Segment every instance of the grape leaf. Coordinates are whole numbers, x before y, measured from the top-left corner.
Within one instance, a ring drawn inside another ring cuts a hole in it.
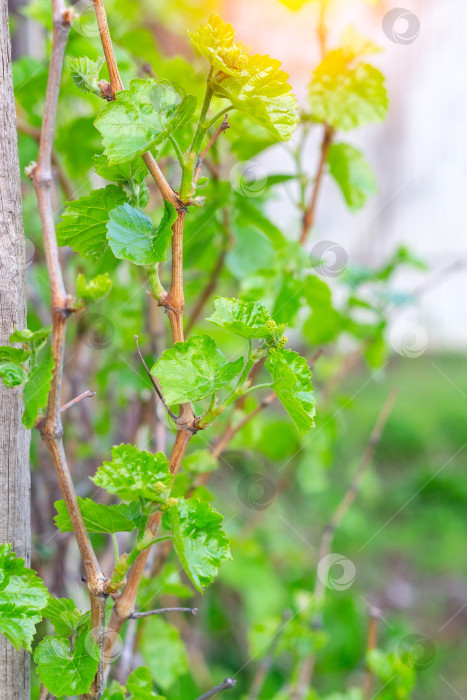
[[[42,611],[42,616],[51,621],[54,626],[55,631],[58,635],[66,638],[71,636],[72,633],[76,631],[79,622],[82,616],[82,612],[77,607],[72,599],[58,598],[51,598],[46,606]]]
[[[0,346],[0,363],[11,362],[18,365],[23,363],[27,361],[30,355],[30,351],[19,348],[8,346]]]
[[[149,173],[146,165],[143,160],[139,157],[131,161],[114,165],[110,163],[108,158],[105,155],[101,154],[93,157],[95,172],[102,177],[113,182],[124,183],[134,182],[136,184],[142,183]]]
[[[178,215],[173,204],[164,199],[164,211],[162,219],[158,227],[153,227],[151,219],[141,211],[126,203],[112,211],[107,226],[107,238],[112,251],[117,258],[129,260],[135,264],[147,265],[165,261],[165,252],[172,233],[171,227]]]
[[[5,387],[10,388],[22,385],[27,381],[27,372],[20,366],[14,362],[0,362],[0,377]]]
[[[173,478],[169,470],[169,463],[162,451],[155,454],[139,449],[135,446],[127,444],[122,444],[112,448],[112,461],[103,463],[98,469],[95,476],[91,480],[97,485],[105,489],[110,493],[119,495],[123,500],[132,501],[137,501],[141,498],[157,502],[165,502]]]
[[[217,297],[214,302],[215,308],[214,314],[207,319],[213,323],[242,337],[250,339],[270,339],[279,340],[282,336],[286,326],[285,324],[277,325],[271,317],[267,309],[261,304],[257,302],[239,300],[234,298],[229,298]]]
[[[188,341],[178,342],[171,348],[166,350],[150,371],[161,383],[165,399],[168,404],[176,404],[199,400],[216,392],[226,385],[241,372],[244,362],[242,357],[233,362],[229,362],[217,348],[214,340],[207,336],[192,336]]]
[[[6,636],[16,649],[23,648],[31,651],[31,643],[36,631],[36,625],[42,618],[42,611],[47,605],[49,598],[49,594],[44,584],[34,571],[25,567],[23,558],[18,558],[11,550],[11,544],[2,544],[0,548],[0,633]]]
[[[234,32],[232,26],[221,19],[219,15],[212,15],[208,22],[190,35],[193,45],[204,55],[215,70],[211,82],[215,95],[227,99],[237,109],[244,112],[271,133],[277,140],[289,140],[298,122],[297,109],[297,102],[287,81],[289,76],[280,69],[280,62],[267,56],[258,55],[250,56],[245,52],[241,44],[234,44]]]
[[[138,526],[134,519],[139,517],[139,509],[135,510],[125,504],[115,505],[107,505],[95,503],[92,499],[83,499],[78,496],[78,502],[83,518],[86,527],[89,532],[101,533],[131,532]],[[64,500],[60,500],[53,503],[58,513],[54,519],[56,525],[61,532],[70,532],[74,530]]]
[[[384,82],[384,75],[372,65],[360,62],[355,65],[351,55],[343,49],[339,49],[329,52],[322,62],[314,71],[310,85],[309,98],[312,118],[316,121],[324,122],[337,129],[347,131],[374,122],[382,121],[386,116],[388,109],[388,97]]]
[[[71,650],[70,642],[65,638],[57,636],[46,636],[37,647],[34,653],[34,659],[37,665],[37,672],[41,681],[52,694],[58,697],[66,695],[76,696],[87,693],[95,676],[99,662],[99,648],[88,629],[84,629],[78,636],[73,650]]]
[[[86,303],[96,302],[106,296],[109,292],[112,286],[112,281],[108,273],[103,273],[91,279],[87,279],[83,274],[79,274],[77,280],[77,295],[78,299]]]
[[[221,528],[223,516],[213,509],[208,503],[194,499],[179,499],[164,515],[164,523],[172,532],[172,540],[175,551],[185,571],[194,585],[200,592],[213,581],[222,562],[231,559],[228,539]]]
[[[95,62],[87,57],[72,58],[68,56],[68,65],[72,79],[77,87],[84,92],[89,92],[101,96],[101,91],[98,85],[99,75],[105,60],[103,56],[99,56]]]
[[[50,336],[52,332],[52,325],[50,325],[35,331],[28,329],[15,329],[9,338],[11,343],[19,343],[32,344],[37,347],[40,344]]]
[[[196,98],[192,96],[185,96],[168,82],[151,79],[135,79],[130,82],[130,89],[117,92],[115,101],[108,104],[95,120],[95,126],[102,134],[105,153],[111,164],[119,164],[133,159],[151,149],[182,124],[190,120],[196,107]]]
[[[372,171],[362,152],[358,149],[348,144],[342,143],[330,144],[327,157],[330,173],[338,185],[350,210],[356,211],[364,206],[369,196],[378,193],[376,181]]]
[[[41,411],[47,404],[48,397],[50,390],[54,365],[51,349],[49,348],[40,363],[30,371],[23,393],[24,412],[22,422],[28,429],[33,427]]]
[[[107,244],[107,225],[110,211],[127,201],[127,197],[122,188],[115,185],[109,185],[105,188],[92,191],[89,195],[84,196],[77,200],[68,202],[61,221],[57,227],[57,238],[59,246],[70,246],[76,252],[88,259],[95,260],[104,252]]]
[[[309,431],[314,424],[313,418],[315,414],[315,402],[311,380],[311,371],[306,360],[297,353],[288,349],[276,350],[272,348],[264,365],[273,378],[273,390],[296,425],[302,435]]]
[[[113,681],[104,693],[101,700],[165,700],[165,698],[153,692],[153,683],[149,669],[145,667],[140,667],[131,673],[126,682],[126,688],[116,681]]]

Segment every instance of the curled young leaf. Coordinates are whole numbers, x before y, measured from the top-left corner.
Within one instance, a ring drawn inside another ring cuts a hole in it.
[[[290,349],[273,350],[272,349],[264,365],[273,378],[272,388],[302,435],[309,431],[314,424],[313,418],[315,414],[315,401],[311,379],[311,371],[305,358]]]
[[[150,218],[140,210],[126,203],[110,212],[110,216],[107,226],[107,238],[112,251],[117,258],[126,259],[138,265],[149,265],[165,261],[165,253],[172,234],[171,228],[177,217],[177,213],[173,204],[164,199],[164,210],[162,218],[158,226],[154,227]]]
[[[234,298],[217,297],[214,302],[215,308],[215,312],[207,320],[242,337],[250,339],[266,339],[278,341],[282,336],[286,326],[285,324],[276,324],[265,307],[258,302],[245,301]]]
[[[169,470],[168,460],[162,452],[154,454],[128,444],[122,444],[112,448],[112,461],[104,463],[97,471],[95,477],[91,479],[95,484],[107,490],[109,493],[119,495],[123,500],[134,501],[141,499],[162,503],[167,499],[168,491],[173,478]]]
[[[249,56],[240,43],[236,44],[233,39],[235,35],[232,26],[221,19],[219,15],[212,15],[208,22],[190,35],[191,40],[196,49],[205,56],[214,70],[210,84],[216,96],[224,98],[229,101],[234,108],[244,112],[266,129],[277,139],[286,141],[290,138],[298,122],[297,109],[297,102],[287,81],[289,76],[280,69],[280,62],[267,56],[257,55]]]
[[[224,356],[216,346],[215,341],[207,336],[193,336],[188,341],[175,343],[174,347],[166,350],[150,371],[160,381],[166,402],[170,405],[199,400],[213,394],[228,384],[241,372],[244,362],[242,356],[233,362],[228,362]]]
[[[103,56],[99,56],[97,60],[93,61],[87,57],[72,58],[68,56],[68,64],[71,76],[76,86],[81,90],[85,92],[90,92],[97,95],[101,95],[101,91],[98,85],[99,75],[105,60]]]
[[[213,509],[208,503],[194,499],[178,499],[177,503],[170,508],[164,515],[164,520],[167,527],[171,529],[174,549],[185,571],[194,585],[200,592],[213,581],[222,562],[231,559],[229,542],[221,527],[223,516]]]

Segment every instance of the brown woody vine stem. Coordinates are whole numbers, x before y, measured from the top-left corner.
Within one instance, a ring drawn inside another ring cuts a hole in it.
[[[300,243],[304,245],[315,220],[317,204],[320,191],[325,172],[325,168],[327,157],[334,133],[334,129],[325,123],[323,138],[321,146],[321,153],[317,171],[315,177],[310,204],[306,210],[303,217],[302,228],[300,239]]]
[[[63,0],[52,0],[53,16],[53,41],[46,95],[43,122],[40,136],[38,162],[32,170],[31,175],[37,199],[43,234],[46,259],[50,283],[53,321],[52,348],[54,367],[46,414],[40,428],[53,462],[57,477],[83,561],[91,604],[91,627],[93,636],[100,648],[101,658],[95,680],[87,697],[91,700],[99,700],[103,691],[103,634],[105,622],[106,595],[105,590],[106,580],[100,568],[79,508],[74,487],[67,463],[62,436],[63,432],[61,420],[61,394],[67,318],[71,314],[72,299],[66,293],[59,258],[51,197],[52,174],[51,167],[53,142],[62,67],[73,10],[67,9]]]

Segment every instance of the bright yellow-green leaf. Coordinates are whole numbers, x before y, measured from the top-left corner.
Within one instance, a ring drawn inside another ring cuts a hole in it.
[[[219,15],[212,15],[208,23],[189,35],[196,49],[206,57],[213,69],[213,74],[210,83],[216,96],[225,98],[237,109],[244,112],[270,132],[279,140],[288,140],[292,134],[298,121],[296,99],[287,81],[289,76],[280,69],[280,62],[267,56],[257,55],[249,56],[241,44],[234,42],[234,32],[232,26],[221,19]]]

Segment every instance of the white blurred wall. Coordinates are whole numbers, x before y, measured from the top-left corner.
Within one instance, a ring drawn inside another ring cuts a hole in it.
[[[430,349],[465,349],[467,345],[466,309],[467,305],[467,269],[438,276],[438,272],[458,260],[467,260],[467,38],[467,0],[403,0],[380,2],[373,8],[358,0],[335,0],[329,22],[331,41],[337,41],[343,27],[352,23],[384,48],[384,54],[370,58],[386,73],[391,102],[389,120],[384,124],[373,125],[342,137],[363,148],[377,176],[380,192],[362,212],[355,216],[347,213],[333,182],[327,180],[322,192],[313,241],[321,239],[336,241],[348,251],[351,260],[372,264],[382,262],[398,244],[406,244],[430,265],[430,278],[438,279],[423,296],[418,307],[399,317],[398,323],[414,321],[426,329]],[[225,3],[226,12],[246,44],[258,51],[269,53],[281,59],[300,100],[304,101],[311,68],[319,59],[314,31],[316,7],[310,2],[297,13],[290,12],[276,0],[232,0]],[[381,18],[393,7],[402,7],[415,13],[420,20],[420,34],[411,44],[393,43],[383,32]],[[280,146],[267,156],[267,167],[278,173],[291,166],[286,153]],[[286,197],[272,206],[273,215],[280,224],[290,226],[291,206]],[[416,273],[405,273],[396,281],[399,289],[414,289],[427,277]],[[311,141],[308,146],[309,171],[314,173],[318,143]]]

